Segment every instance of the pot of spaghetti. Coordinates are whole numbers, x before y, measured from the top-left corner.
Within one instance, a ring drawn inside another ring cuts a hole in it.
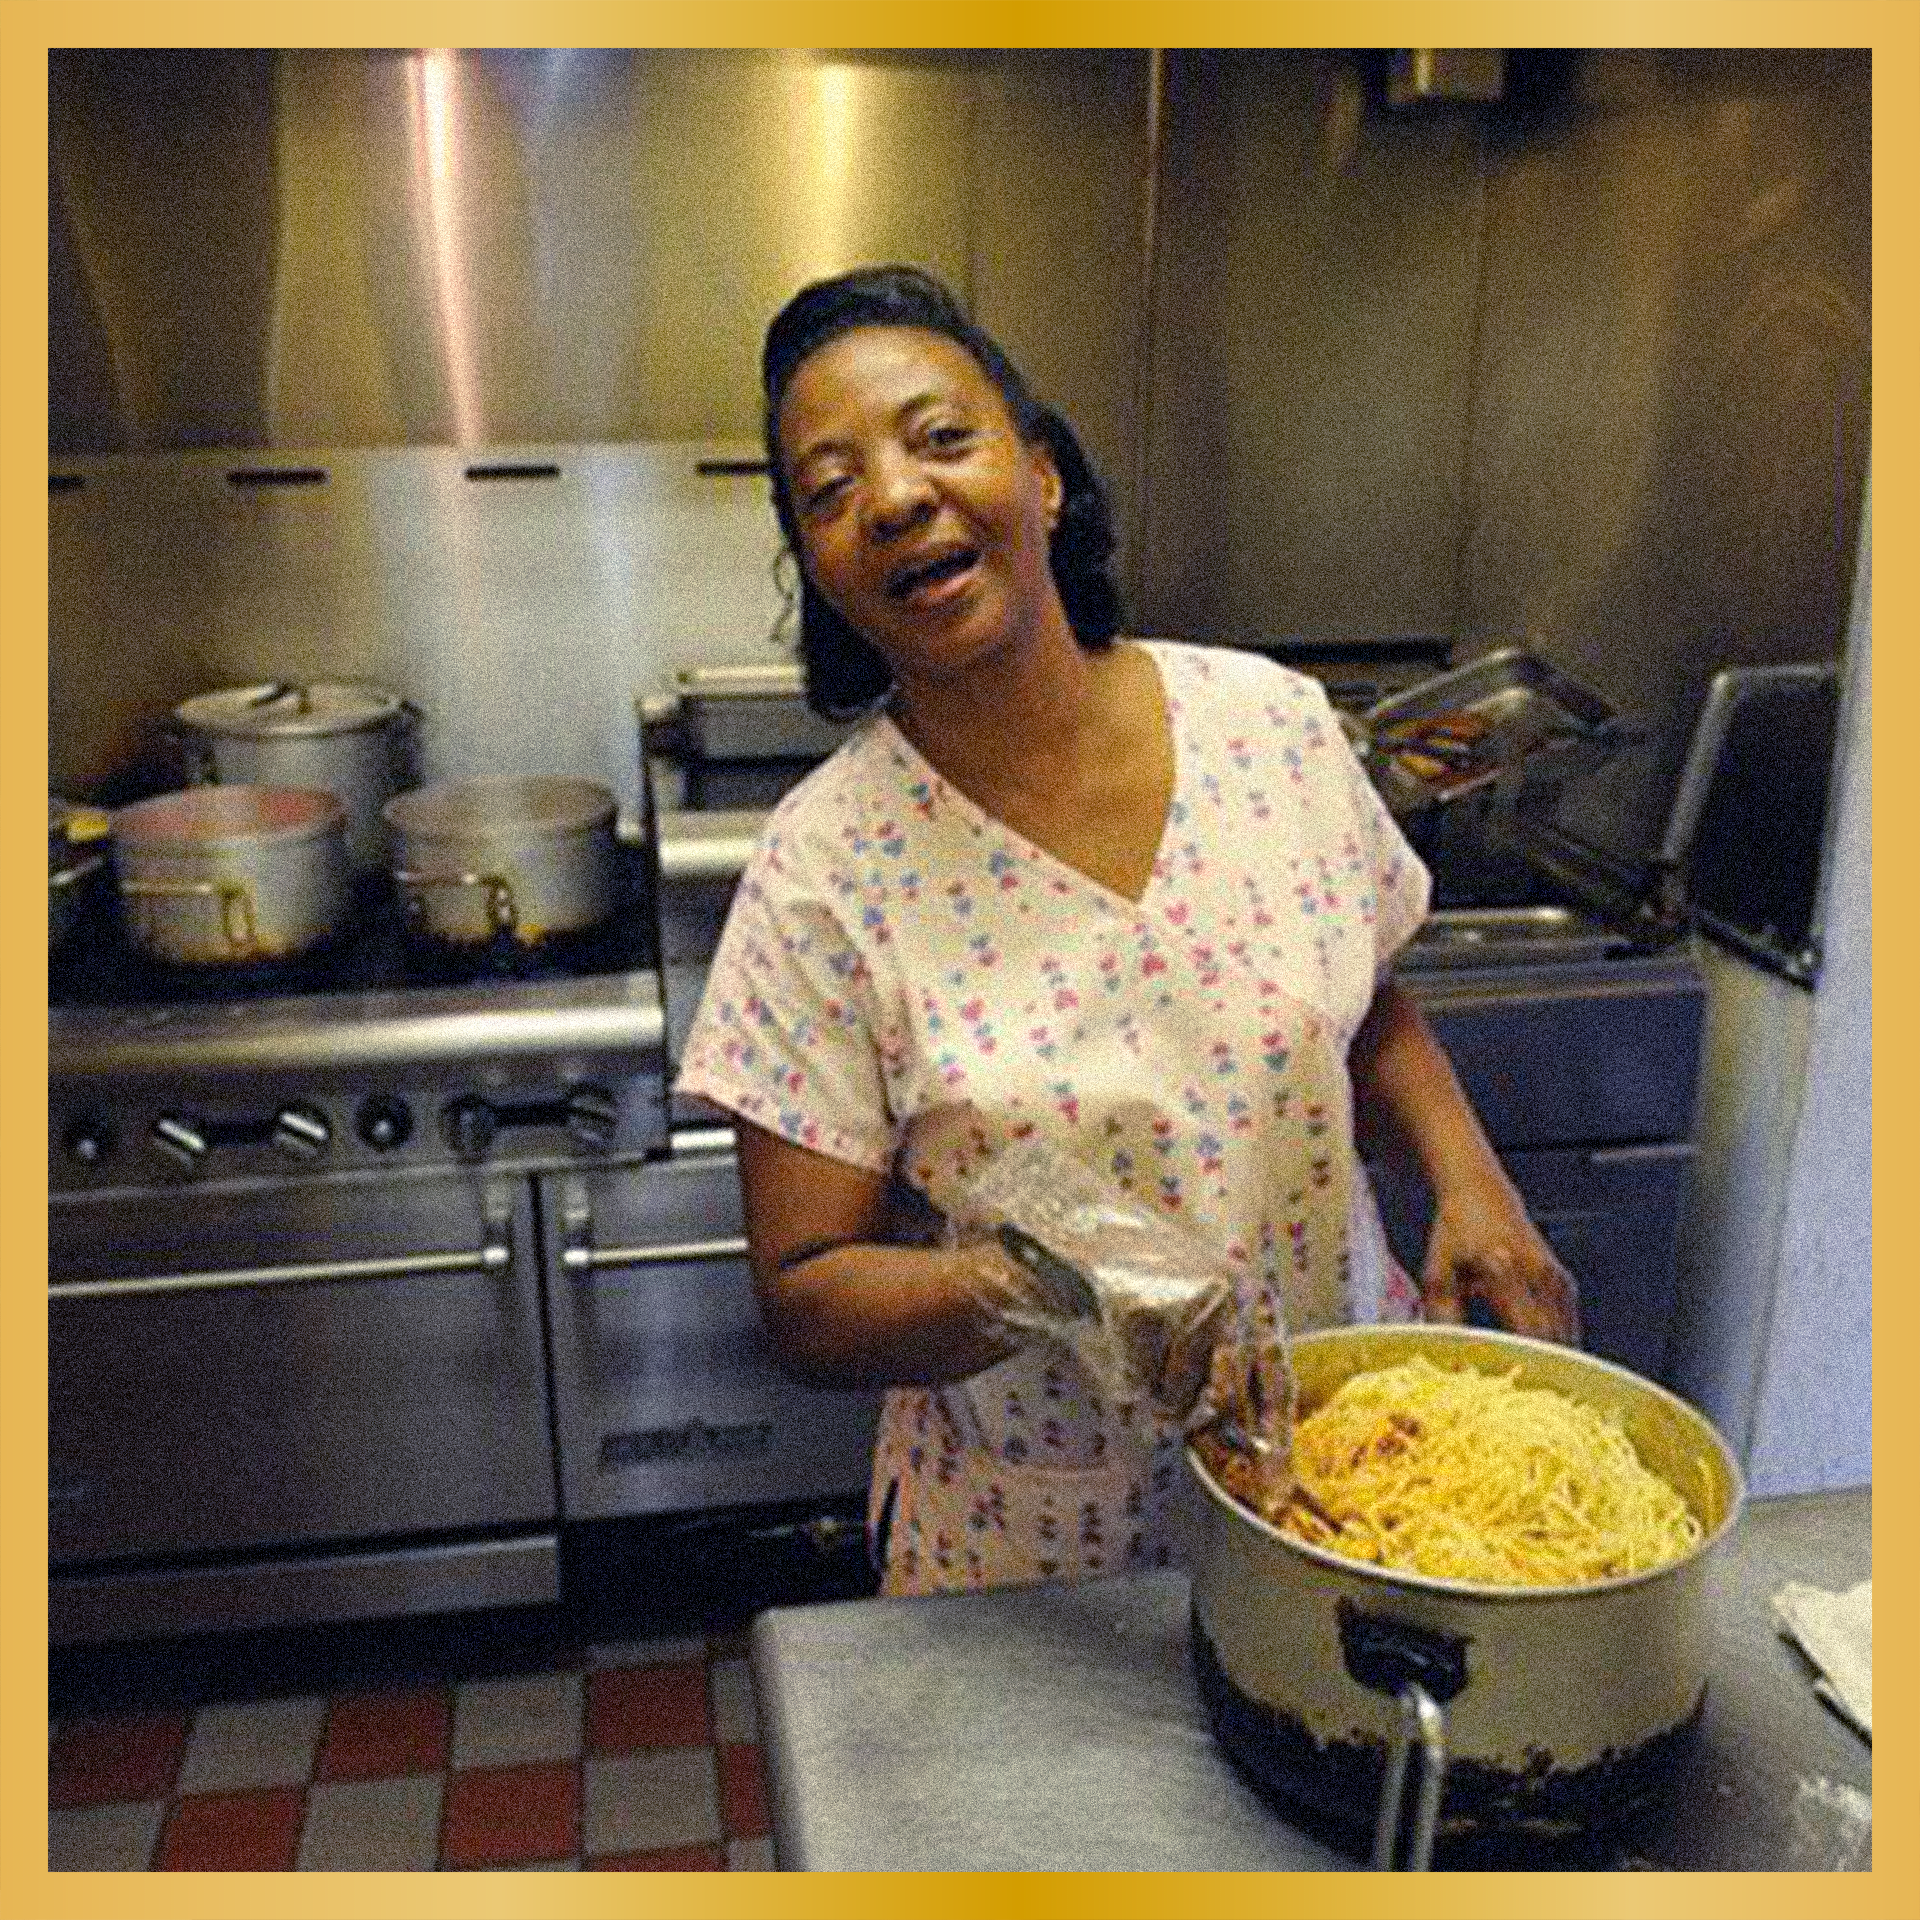
[[[1245,1455],[1202,1431],[1185,1456],[1200,1496],[1193,1549],[1191,1637],[1197,1683],[1217,1740],[1248,1775],[1306,1813],[1373,1842],[1375,1865],[1426,1864],[1436,1840],[1567,1841],[1600,1833],[1644,1808],[1670,1784],[1703,1710],[1711,1646],[1705,1587],[1711,1555],[1737,1522],[1745,1496],[1739,1467],[1709,1421],[1679,1398],[1623,1369],[1561,1345],[1466,1326],[1354,1326],[1296,1336],[1291,1348],[1296,1391],[1290,1469],[1267,1494]]]

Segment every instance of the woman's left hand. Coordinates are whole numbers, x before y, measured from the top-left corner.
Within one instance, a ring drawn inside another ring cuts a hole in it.
[[[1573,1344],[1579,1341],[1579,1322],[1576,1285],[1530,1217],[1517,1191],[1503,1179],[1498,1184],[1482,1183],[1441,1194],[1426,1250],[1420,1286],[1427,1320],[1459,1324],[1471,1302],[1478,1300],[1511,1332]]]

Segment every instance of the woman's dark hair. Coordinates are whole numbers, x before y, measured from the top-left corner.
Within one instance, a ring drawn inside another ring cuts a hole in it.
[[[1024,441],[1045,445],[1063,481],[1063,503],[1049,545],[1050,567],[1070,624],[1082,646],[1096,650],[1110,645],[1121,623],[1120,599],[1108,567],[1116,543],[1106,493],[1067,420],[1034,399],[1017,369],[991,337],[969,320],[943,284],[917,268],[896,265],[860,269],[806,286],[775,316],[766,333],[762,357],[765,442],[777,518],[797,563],[803,550],[776,438],[779,409],[794,373],[814,352],[848,331],[867,326],[903,326],[945,335],[968,351],[998,388]],[[800,564],[799,646],[810,707],[828,717],[849,717],[884,695],[894,682],[888,662],[817,592]]]

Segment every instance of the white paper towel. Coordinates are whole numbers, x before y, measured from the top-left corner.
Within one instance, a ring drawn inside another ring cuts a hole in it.
[[[1797,1582],[1787,1583],[1773,1598],[1773,1613],[1782,1630],[1793,1637],[1822,1671],[1815,1687],[1871,1739],[1872,1633],[1871,1579],[1839,1594]]]

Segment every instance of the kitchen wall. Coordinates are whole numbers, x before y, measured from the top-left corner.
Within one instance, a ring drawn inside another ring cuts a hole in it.
[[[168,782],[161,724],[173,703],[208,686],[325,670],[381,678],[429,709],[429,771],[573,770],[632,786],[631,703],[683,662],[763,656],[782,609],[764,481],[693,476],[701,457],[755,457],[759,430],[755,359],[765,317],[804,280],[869,259],[912,258],[945,275],[1075,420],[1127,518],[1142,298],[1145,54],[600,50],[444,53],[200,50],[55,54],[50,82],[50,454],[70,488],[51,497],[50,762],[55,783],[85,794]],[[218,449],[257,450],[328,474],[312,487],[235,490]],[[462,457],[559,464],[556,484],[464,486]]]
[[[1678,1299],[1666,1377],[1712,1416],[1740,1453],[1757,1494],[1870,1484],[1872,1477],[1872,1067],[1871,712],[1872,574],[1870,514],[1855,580],[1823,899],[1824,960],[1816,992],[1806,992],[1731,955],[1704,948],[1710,995],[1692,1207],[1683,1241]]]
[[[736,441],[756,433],[753,357],[764,316],[804,278],[861,260],[907,256],[946,274],[1078,425],[1114,490],[1136,627],[1228,641],[1439,632],[1470,652],[1523,638],[1604,688],[1651,728],[1647,746],[1576,796],[1563,825],[1631,861],[1656,842],[1693,715],[1712,671],[1730,662],[1830,657],[1839,647],[1867,439],[1870,59],[1859,51],[1516,53],[1500,103],[1397,111],[1383,103],[1379,57],[1334,51],[540,50],[434,52],[307,50],[58,51],[50,80],[50,452],[166,458],[183,449],[507,448]],[[190,683],[189,657],[153,659],[143,623],[63,618],[53,634],[56,771],[85,787]],[[278,672],[276,635],[261,631],[248,661],[225,649],[241,678]],[[340,633],[341,667],[360,669],[369,650]],[[735,559],[759,576],[757,539]]]
[[[1830,658],[1840,649],[1867,449],[1870,280],[1868,57],[1847,53],[1611,52],[1515,56],[1501,105],[1395,114],[1379,107],[1364,64],[1337,53],[1183,53],[1172,56],[1140,603],[1151,625],[1227,638],[1443,632],[1467,654],[1522,639],[1605,690],[1653,731],[1648,747],[1583,793],[1562,824],[1628,859],[1657,843],[1692,721],[1713,671],[1725,664]]]

